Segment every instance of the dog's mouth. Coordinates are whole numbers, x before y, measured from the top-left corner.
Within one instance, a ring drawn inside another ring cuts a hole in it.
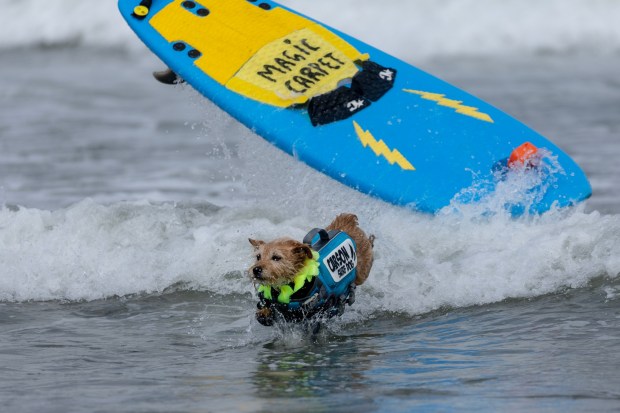
[[[281,278],[275,277],[263,270],[255,270],[256,266],[248,271],[249,278],[253,281],[259,284],[276,288],[289,284],[293,280],[286,278]]]
[[[254,281],[260,284],[265,285],[272,285],[273,281],[274,281],[270,275],[260,267],[252,267],[248,272],[249,277]]]

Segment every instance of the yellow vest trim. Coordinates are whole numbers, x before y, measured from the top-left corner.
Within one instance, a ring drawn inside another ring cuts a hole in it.
[[[311,282],[315,277],[319,275],[319,255],[316,251],[312,251],[313,255],[313,259],[307,259],[304,266],[293,279],[292,287],[290,284],[279,287],[279,293],[277,289],[276,291],[278,294],[277,302],[284,304],[289,304],[293,294],[301,290],[307,282]],[[260,285],[258,289],[258,293],[263,293],[264,299],[273,300],[272,287],[268,285]]]

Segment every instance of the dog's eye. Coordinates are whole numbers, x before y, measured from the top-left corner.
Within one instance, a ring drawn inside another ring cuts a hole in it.
[[[261,254],[257,254],[259,255],[256,255],[256,260],[259,261],[261,260]]]
[[[275,255],[273,257],[272,255],[272,260],[275,261],[279,261],[283,258],[282,257]]]

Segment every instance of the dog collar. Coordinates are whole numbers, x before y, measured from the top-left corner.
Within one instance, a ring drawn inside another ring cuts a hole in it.
[[[312,281],[315,277],[319,275],[319,260],[320,256],[318,252],[312,251],[313,258],[306,260],[303,267],[295,276],[292,283],[282,286],[275,291],[278,292],[278,302],[284,304],[289,304],[291,300],[291,296],[303,288],[306,283]],[[273,300],[272,287],[268,285],[259,285],[258,292],[263,294],[264,298],[269,300]]]

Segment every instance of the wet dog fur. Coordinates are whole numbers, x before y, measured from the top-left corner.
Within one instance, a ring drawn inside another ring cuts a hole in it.
[[[312,251],[308,245],[290,238],[281,238],[268,242],[252,239],[248,240],[255,249],[256,261],[249,269],[248,274],[252,280],[261,284],[277,287],[291,283],[294,277],[304,266],[306,259],[312,258]],[[358,261],[355,284],[360,285],[364,283],[368,277],[373,263],[373,253],[374,235],[369,236],[359,227],[357,215],[346,213],[338,216],[324,229],[329,230],[339,230],[348,234],[356,244]],[[261,309],[264,311],[269,309]]]

